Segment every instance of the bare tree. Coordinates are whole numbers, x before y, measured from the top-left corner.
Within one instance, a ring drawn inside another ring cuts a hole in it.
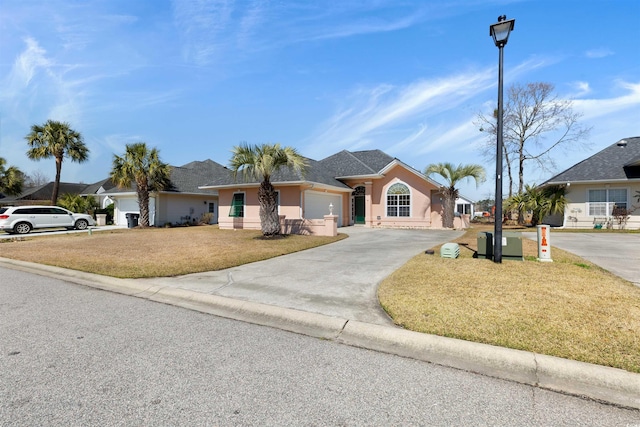
[[[537,82],[524,85],[514,84],[508,90],[507,101],[504,108],[503,133],[505,156],[511,187],[513,182],[511,168],[515,166],[518,173],[518,193],[524,192],[524,169],[527,162],[534,161],[541,169],[550,170],[555,166],[554,158],[549,154],[554,149],[567,147],[572,143],[580,144],[580,148],[585,146],[590,130],[579,123],[582,114],[573,111],[571,100],[559,98],[554,92],[554,84]],[[483,149],[486,157],[493,148],[495,159],[496,121],[495,114],[490,117],[480,114],[477,119],[482,131],[489,135]],[[510,187],[510,197],[512,192]]]
[[[51,181],[46,174],[39,170],[35,170],[28,174],[25,174],[24,180],[24,186],[27,188],[41,186]]]

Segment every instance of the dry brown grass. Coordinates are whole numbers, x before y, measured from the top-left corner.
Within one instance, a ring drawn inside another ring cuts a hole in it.
[[[527,262],[505,261],[501,264],[472,257],[477,247],[477,228],[473,228],[457,241],[461,246],[461,256],[457,259],[440,258],[438,247],[435,255],[418,255],[384,281],[378,291],[381,304],[397,324],[411,330],[523,350],[625,369],[634,372],[640,372],[640,289],[580,258],[556,248],[552,248],[553,263],[543,263],[535,261],[537,254],[536,242],[523,238],[523,248]]]
[[[347,236],[328,237],[290,235],[282,238],[262,239],[260,231],[238,230],[221,230],[213,226],[174,228],[125,229],[106,232],[95,232],[91,235],[84,233],[45,237],[28,237],[0,243],[0,256],[122,278],[133,278],[171,276],[222,269],[291,253],[337,241]]]

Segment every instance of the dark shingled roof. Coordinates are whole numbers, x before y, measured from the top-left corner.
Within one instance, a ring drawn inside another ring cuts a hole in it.
[[[207,194],[212,194],[212,190],[201,189],[198,187],[221,176],[230,175],[230,171],[225,167],[211,160],[208,159],[203,161],[194,161],[181,166],[171,167],[170,181],[171,187],[165,191],[169,192]],[[131,187],[126,189],[121,189],[117,187],[107,190],[104,194],[130,192],[135,192],[135,182]]]
[[[115,187],[115,185],[110,178],[107,178],[87,186],[85,188],[80,194],[83,195],[91,195],[96,194],[102,188],[107,191]]]
[[[9,196],[2,199],[2,203],[5,204],[13,203],[23,201],[39,201],[50,200],[52,195],[54,182],[50,182],[37,187],[26,188],[19,196]],[[87,186],[87,184],[77,183],[72,183],[60,182],[58,194],[61,196],[67,193],[74,194],[80,194]]]
[[[640,178],[640,137],[623,138],[627,146],[620,146],[618,141],[599,152],[551,178],[542,184],[560,184],[570,182],[599,181],[621,181]]]
[[[305,158],[308,165],[304,175],[287,168],[282,168],[270,178],[272,183],[293,182],[300,182],[304,181],[327,185],[342,188],[350,188],[343,183],[337,180],[333,172],[325,167],[319,162],[313,159]],[[200,185],[215,186],[228,186],[245,183],[257,184],[258,182],[251,178],[244,180],[241,172],[238,173],[237,178],[234,178],[233,174],[230,169],[225,173],[221,173]]]
[[[351,152],[344,150],[320,161],[323,166],[332,171],[335,177],[347,177],[378,174],[382,169],[394,160],[394,158],[379,150],[372,150]]]

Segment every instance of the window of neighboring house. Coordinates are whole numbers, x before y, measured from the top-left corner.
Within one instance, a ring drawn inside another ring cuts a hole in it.
[[[387,194],[387,217],[410,217],[410,192],[408,187],[404,184],[400,183],[396,183],[389,187]]]
[[[456,207],[456,211],[461,214],[470,215],[471,213],[471,204],[457,204]]]
[[[209,213],[213,213],[215,212],[214,208],[215,210],[215,204],[213,202],[209,202],[211,203],[208,203],[208,211]]]
[[[588,211],[590,216],[601,216],[606,217],[610,216],[613,210],[614,206],[626,209],[627,207],[627,189],[591,189],[588,192]]]
[[[244,193],[234,193],[229,214],[230,217],[244,217]]]

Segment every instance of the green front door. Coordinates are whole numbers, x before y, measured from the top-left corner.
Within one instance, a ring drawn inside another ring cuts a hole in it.
[[[355,211],[355,224],[365,224],[365,195],[354,195]]]

